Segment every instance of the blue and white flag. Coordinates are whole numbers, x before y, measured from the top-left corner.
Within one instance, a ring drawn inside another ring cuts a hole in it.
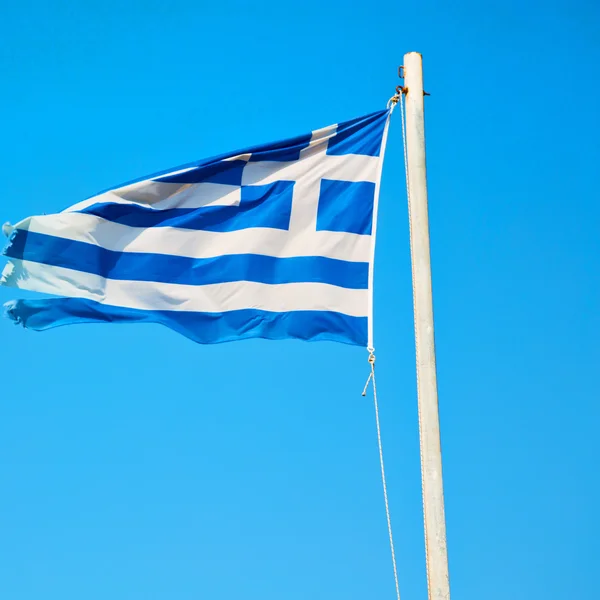
[[[330,340],[371,347],[373,268],[378,194],[390,110],[386,110],[314,131],[310,134],[193,163],[101,193],[56,214],[30,217],[7,229],[10,241],[4,253],[9,259],[0,279],[2,285],[41,292],[58,297],[8,302],[8,317],[30,329],[43,330],[67,324],[89,322],[150,322],[163,324],[200,343],[215,343],[254,337],[274,339]]]

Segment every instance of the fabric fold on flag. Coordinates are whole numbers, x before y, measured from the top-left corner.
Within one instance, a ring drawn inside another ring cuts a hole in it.
[[[255,337],[271,339],[329,340],[364,346],[372,346],[372,309],[373,263],[378,195],[390,110],[385,110],[286,140],[242,150],[178,167],[111,189],[55,214],[30,217],[5,230],[10,236],[3,253],[8,260],[0,279],[0,285],[44,293],[56,297],[11,301],[6,306],[7,317],[31,330],[44,330],[68,324],[97,322],[162,324],[200,343],[215,343]]]

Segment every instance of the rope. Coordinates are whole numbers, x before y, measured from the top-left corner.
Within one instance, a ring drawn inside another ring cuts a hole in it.
[[[403,93],[399,101],[401,112],[402,132],[403,142],[405,175],[408,204],[409,215],[410,217],[411,205],[409,181],[408,160],[407,141],[406,136],[405,113],[405,98]],[[412,239],[412,232],[409,227],[409,234]],[[414,298],[414,292],[413,294],[413,300]],[[409,223],[411,222],[409,219]]]
[[[431,599],[430,569],[429,560],[427,528],[427,520],[425,506],[425,489],[423,455],[423,441],[422,426],[421,403],[418,401],[418,415],[421,463],[421,480],[423,515],[424,520],[425,552],[426,571],[428,591],[428,598]],[[409,237],[411,252],[412,253],[412,220],[411,216],[412,206],[409,181],[408,158],[405,118],[405,97],[403,93],[399,102],[401,109],[402,133],[403,139],[405,172],[408,207],[409,225]],[[416,356],[418,356],[418,347],[416,301],[414,259],[411,255],[412,284],[413,294],[413,306]],[[419,386],[420,380],[419,367],[417,363],[416,373],[417,387],[417,395],[419,392]]]
[[[371,370],[363,391],[362,396],[365,396],[369,384],[372,379],[375,415],[379,454],[385,507],[389,539],[395,584],[397,600],[400,600],[400,595],[394,544],[388,498],[383,452],[377,395],[375,372],[375,356],[373,348],[368,348],[369,352],[369,356],[368,361],[371,366]]]

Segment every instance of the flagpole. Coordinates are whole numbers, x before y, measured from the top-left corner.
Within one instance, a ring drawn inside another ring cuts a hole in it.
[[[435,352],[427,193],[424,124],[424,101],[422,55],[412,51],[404,56],[404,68],[406,103],[406,136],[411,256],[412,262],[416,357],[423,503],[428,593],[429,600],[446,600],[450,597],[444,508]]]

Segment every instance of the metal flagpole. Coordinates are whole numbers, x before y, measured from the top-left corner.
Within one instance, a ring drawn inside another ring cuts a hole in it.
[[[428,592],[428,600],[449,600],[450,595],[449,584],[444,508],[435,352],[427,195],[424,124],[424,101],[422,57],[419,53],[413,52],[404,56],[404,67],[406,106],[406,137],[408,192],[415,328],[415,334],[422,484]]]

